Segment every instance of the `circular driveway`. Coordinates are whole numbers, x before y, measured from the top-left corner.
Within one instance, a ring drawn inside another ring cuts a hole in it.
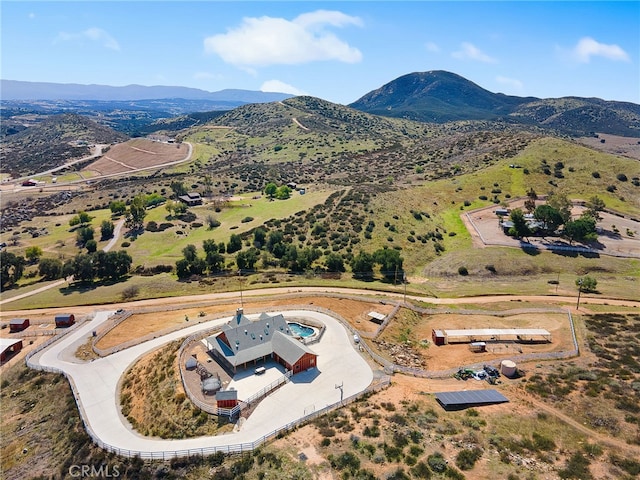
[[[73,381],[83,420],[93,437],[104,443],[107,448],[129,455],[138,454],[143,457],[170,457],[178,455],[193,455],[206,448],[210,454],[214,449],[235,451],[234,445],[260,443],[277,430],[299,420],[312,411],[319,410],[365,390],[373,381],[373,372],[361,355],[354,348],[350,334],[340,322],[331,316],[316,312],[299,310],[281,312],[287,318],[311,318],[326,324],[326,330],[320,342],[309,347],[318,355],[317,368],[293,376],[289,382],[264,399],[237,432],[216,436],[175,440],[144,437],[135,432],[120,412],[118,384],[125,371],[141,356],[169,342],[227,322],[229,317],[195,325],[87,363],[77,363],[70,361],[68,349],[73,349],[113,313],[109,311],[98,312],[93,319],[66,335],[59,341],[30,358],[28,363],[32,366],[50,367],[61,370]],[[247,315],[252,319],[258,315]]]

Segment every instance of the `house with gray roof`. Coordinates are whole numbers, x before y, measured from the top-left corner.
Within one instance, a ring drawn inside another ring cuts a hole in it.
[[[245,368],[249,365],[255,365],[259,362],[269,359],[273,359],[295,374],[316,366],[318,356],[311,349],[295,338],[289,326],[282,314],[271,316],[265,313],[261,314],[257,321],[252,321],[245,316],[242,309],[238,309],[231,321],[222,327],[222,331],[205,339],[208,349],[222,364],[235,373],[238,367]]]

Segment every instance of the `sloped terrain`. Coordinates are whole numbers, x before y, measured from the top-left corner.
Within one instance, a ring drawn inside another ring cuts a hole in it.
[[[91,154],[89,145],[98,144],[108,144],[126,141],[128,137],[109,128],[98,124],[82,116],[73,114],[62,114],[53,116],[34,126],[13,135],[6,137],[0,148],[3,159],[0,172],[18,176],[30,175],[53,168],[57,167],[72,159],[80,158]]]

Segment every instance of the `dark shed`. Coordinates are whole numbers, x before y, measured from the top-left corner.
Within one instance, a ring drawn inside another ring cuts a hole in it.
[[[56,328],[61,327],[68,327],[74,324],[75,322],[75,318],[74,314],[61,314],[55,316],[55,320]]]

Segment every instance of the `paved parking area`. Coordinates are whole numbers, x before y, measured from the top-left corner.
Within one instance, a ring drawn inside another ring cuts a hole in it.
[[[114,448],[138,452],[173,455],[175,451],[194,450],[257,442],[281,427],[296,421],[308,414],[365,390],[373,381],[373,371],[354,347],[351,336],[340,322],[325,314],[308,311],[283,311],[285,318],[312,318],[327,325],[322,341],[310,347],[318,354],[317,368],[293,376],[291,381],[263,400],[237,432],[225,435],[178,440],[166,440],[141,436],[133,430],[119,411],[118,384],[124,372],[143,355],[169,342],[227,322],[230,317],[192,326],[184,329],[87,363],[71,362],[67,351],[86,338],[115,312],[101,311],[95,317],[30,359],[30,364],[60,369],[72,378],[83,419],[95,437]],[[237,382],[237,388],[247,392],[260,390],[262,384],[276,374],[275,368],[266,375],[248,375]]]

